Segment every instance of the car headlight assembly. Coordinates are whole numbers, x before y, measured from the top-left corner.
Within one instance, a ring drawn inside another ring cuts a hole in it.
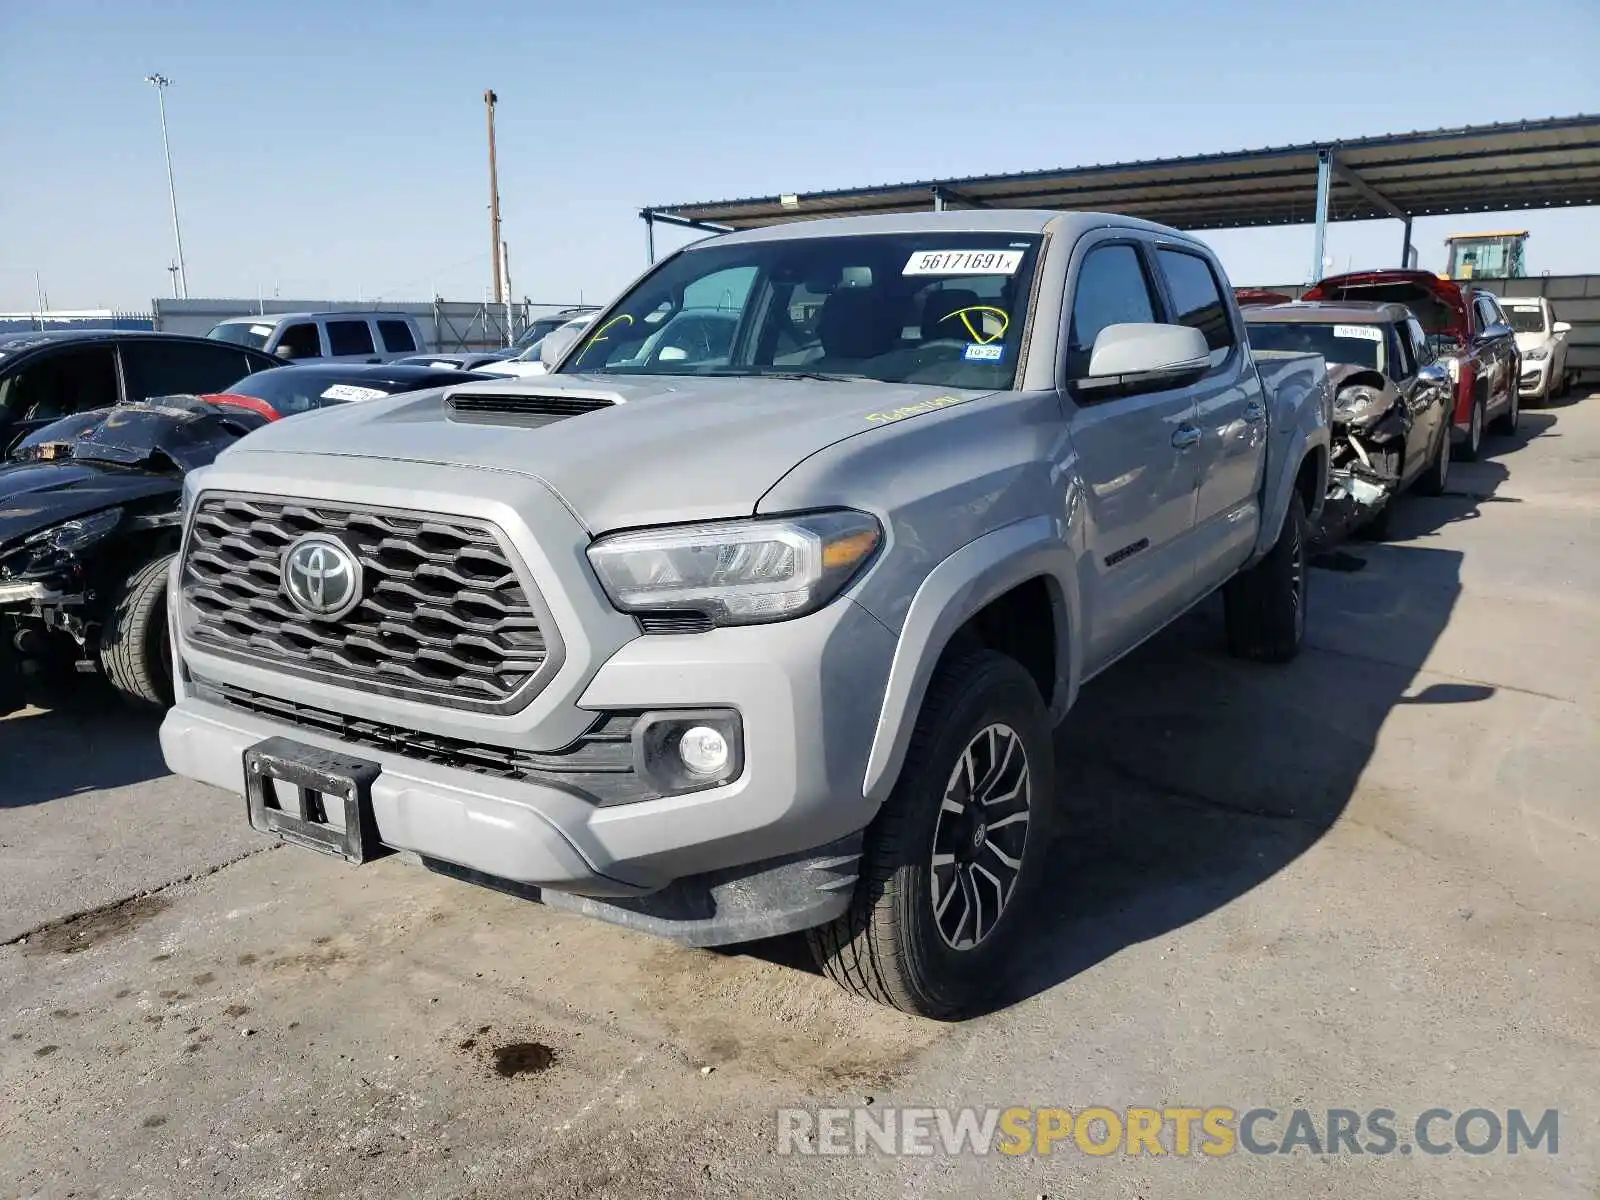
[[[798,617],[818,610],[838,595],[874,556],[883,541],[882,527],[872,515],[852,510],[837,510],[782,518],[732,521],[655,528],[601,537],[588,548],[588,556],[604,589],[618,610],[630,613],[697,613],[719,626],[765,623]]]
[[[111,507],[89,515],[49,527],[35,533],[24,540],[24,544],[39,549],[49,548],[60,552],[73,553],[83,549],[111,533],[122,521],[123,511],[120,507]]]
[[[1535,362],[1545,360],[1549,355],[1549,349],[1546,347],[1536,347],[1525,352],[1523,355],[1525,361]]]
[[[1348,423],[1355,423],[1377,414],[1387,405],[1381,391],[1366,385],[1354,385],[1340,390],[1335,397],[1334,415]]]
[[[1449,376],[1452,384],[1458,383],[1460,376],[1460,367],[1459,360],[1453,356],[1445,360]]]

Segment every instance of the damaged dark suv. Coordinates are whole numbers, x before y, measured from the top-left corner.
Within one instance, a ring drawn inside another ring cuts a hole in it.
[[[1252,348],[1322,354],[1334,392],[1329,488],[1321,532],[1327,541],[1360,529],[1376,538],[1384,534],[1397,494],[1414,485],[1427,494],[1442,494],[1448,480],[1451,383],[1448,371],[1439,362],[1418,319],[1404,304],[1296,302],[1244,310]]]

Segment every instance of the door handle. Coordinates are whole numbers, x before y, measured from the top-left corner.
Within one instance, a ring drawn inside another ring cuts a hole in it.
[[[1266,415],[1266,410],[1260,402],[1252,400],[1244,409],[1243,417],[1246,422],[1255,423],[1262,421]]]
[[[1176,429],[1171,437],[1172,444],[1176,449],[1183,450],[1190,448],[1199,442],[1202,436],[1201,431],[1193,425],[1185,424]]]

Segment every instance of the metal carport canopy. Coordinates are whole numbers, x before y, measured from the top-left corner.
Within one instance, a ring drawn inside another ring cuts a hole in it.
[[[1327,220],[1399,219],[1407,223],[1419,216],[1600,204],[1600,116],[1580,115],[1197,156],[1000,175],[979,176],[703,203],[665,205],[641,210],[644,220],[713,229],[743,229],[802,219],[964,207],[1032,208],[1113,211],[1191,230],[1317,223],[1319,233]]]

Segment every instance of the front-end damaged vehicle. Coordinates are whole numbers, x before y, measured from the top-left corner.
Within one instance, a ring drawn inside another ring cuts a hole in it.
[[[1304,302],[1249,309],[1245,314],[1251,345],[1257,349],[1322,354],[1334,395],[1329,490],[1317,535],[1320,542],[1331,543],[1358,530],[1372,537],[1384,536],[1398,495],[1413,486],[1431,496],[1444,492],[1450,467],[1449,430],[1451,383],[1447,370],[1439,364],[1418,319],[1406,306],[1392,303]]]
[[[804,930],[824,971],[856,994],[943,1019],[980,1009],[1015,959],[1051,839],[1058,769],[1050,735],[1086,681],[1220,587],[1232,651],[1265,662],[1293,658],[1305,633],[1308,530],[1326,490],[1330,394],[1319,357],[1252,351],[1224,272],[1202,242],[1160,226],[1107,215],[995,210],[807,222],[704,239],[656,265],[584,331],[546,337],[547,375],[374,401],[272,424],[186,481],[185,528],[171,609],[177,700],[161,731],[171,769],[230,791],[262,832],[357,863],[398,850],[434,870],[694,945],[718,945]]]
[[[170,701],[170,658],[166,619],[167,574],[179,541],[181,480],[186,471],[209,463],[218,452],[266,422],[258,413],[206,403],[191,397],[171,397],[78,414],[39,429],[17,445],[0,468],[0,713],[22,706],[25,676],[78,670],[102,671],[123,695],[140,702],[160,706]]]

